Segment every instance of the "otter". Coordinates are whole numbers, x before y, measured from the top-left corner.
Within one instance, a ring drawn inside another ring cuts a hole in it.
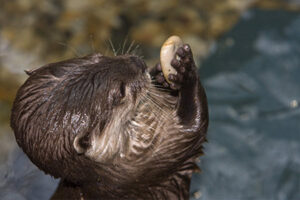
[[[18,144],[36,166],[47,174],[61,179],[58,188],[50,199],[76,199],[80,200],[97,199],[109,200],[114,199],[188,199],[191,176],[194,171],[199,169],[195,160],[204,153],[202,145],[206,140],[206,134],[208,126],[208,109],[206,95],[199,78],[191,49],[188,44],[184,44],[176,53],[170,64],[176,69],[177,74],[169,74],[168,79],[173,82],[167,82],[162,72],[160,64],[152,69],[148,68],[143,60],[135,55],[128,54],[109,57],[98,53],[87,56],[49,64],[28,72],[29,77],[18,91],[13,104],[11,119],[11,126]]]

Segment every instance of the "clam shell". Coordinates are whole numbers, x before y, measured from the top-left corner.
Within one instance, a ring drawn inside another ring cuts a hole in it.
[[[175,74],[177,74],[177,72],[171,65],[171,61],[176,53],[177,49],[183,45],[183,43],[180,37],[175,35],[170,37],[163,43],[163,44],[161,48],[160,55],[160,61],[162,69],[162,71],[167,82],[171,83],[171,82],[168,78],[168,76],[170,73]]]

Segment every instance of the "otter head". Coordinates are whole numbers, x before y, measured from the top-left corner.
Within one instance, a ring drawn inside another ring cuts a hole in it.
[[[141,97],[150,83],[150,77],[145,64],[140,58],[130,55],[125,55],[114,57],[107,57],[99,54],[95,55],[49,64],[33,71],[28,72],[30,76],[18,91],[12,110],[11,123],[18,144],[35,164],[45,172],[55,177],[59,177],[73,182],[92,181],[111,176],[113,168],[117,165],[119,159],[130,155],[130,138],[134,137],[129,130],[130,121],[137,115],[136,111],[141,103]]]

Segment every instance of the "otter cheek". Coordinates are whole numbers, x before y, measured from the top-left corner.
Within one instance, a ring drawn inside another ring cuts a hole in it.
[[[163,73],[166,80],[170,83],[170,79],[169,81],[168,76],[170,74],[177,74],[177,71],[171,66],[171,62],[174,57],[176,52],[178,48],[182,46],[183,44],[182,40],[177,36],[171,36],[166,40],[162,46],[160,53],[160,60]]]

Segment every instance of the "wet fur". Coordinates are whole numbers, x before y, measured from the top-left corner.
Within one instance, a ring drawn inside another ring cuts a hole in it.
[[[207,102],[204,90],[197,75],[178,92],[162,88],[155,80],[151,80],[147,67],[141,59],[135,56],[127,55],[112,57],[106,57],[99,54],[95,54],[87,57],[73,59],[44,66],[36,70],[28,72],[30,76],[18,91],[12,110],[11,123],[18,144],[35,164],[46,173],[62,180],[52,199],[188,199],[191,174],[197,167],[194,160],[202,153],[202,144],[205,140],[208,122]]]

